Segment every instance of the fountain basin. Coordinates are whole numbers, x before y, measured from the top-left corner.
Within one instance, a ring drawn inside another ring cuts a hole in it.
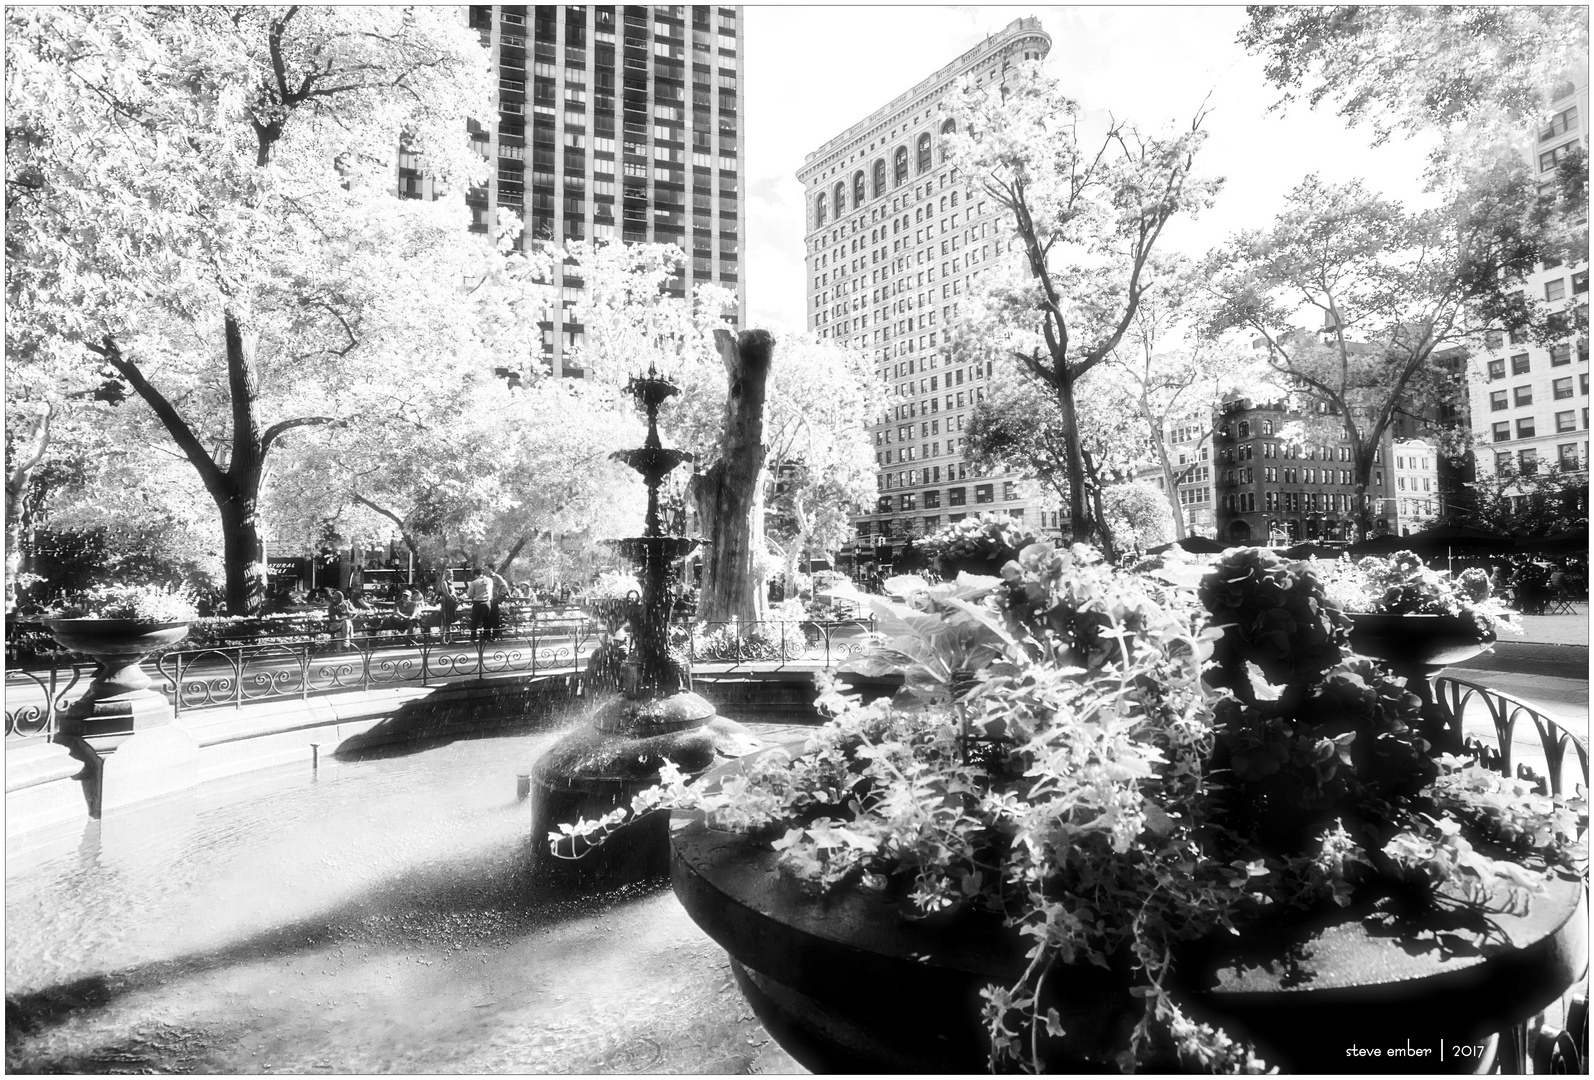
[[[673,562],[690,554],[703,542],[700,538],[692,537],[657,536],[643,536],[618,539],[610,542],[623,557],[637,565],[645,565],[655,560],[661,560],[666,563]]]
[[[695,459],[693,454],[683,450],[653,446],[613,451],[611,459],[623,462],[652,482],[656,481],[683,463]]]

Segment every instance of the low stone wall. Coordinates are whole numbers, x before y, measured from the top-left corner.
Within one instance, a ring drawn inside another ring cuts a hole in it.
[[[195,782],[200,784],[253,770],[355,755],[389,744],[550,730],[573,722],[586,712],[590,698],[584,680],[570,675],[508,676],[423,687],[398,687],[187,713],[173,723],[199,744]],[[88,820],[97,777],[94,769],[62,744],[28,741],[6,750],[6,832],[9,837],[43,827]],[[731,718],[815,723],[813,672],[800,670],[699,677],[695,689]]]

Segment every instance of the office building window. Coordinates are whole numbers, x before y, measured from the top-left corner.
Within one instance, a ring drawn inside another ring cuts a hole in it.
[[[975,486],[975,495],[977,503],[990,503],[994,501],[994,485],[988,484]]]
[[[1566,297],[1566,282],[1564,278],[1559,278],[1545,282],[1544,293],[1546,301],[1556,301]]]
[[[1490,407],[1491,411],[1499,411],[1509,408],[1509,400],[1507,391],[1503,389],[1490,393]]]
[[[1513,394],[1514,404],[1517,406],[1531,405],[1533,399],[1531,386],[1518,386],[1513,388]]]
[[[1563,469],[1570,470],[1578,470],[1580,466],[1580,460],[1577,443],[1564,443],[1558,445],[1558,462]]]
[[[1533,448],[1524,448],[1518,452],[1518,466],[1522,475],[1534,475],[1537,470],[1537,450]]]
[[[1507,441],[1511,438],[1510,425],[1508,421],[1493,423],[1492,431],[1493,435],[1493,441],[1498,442],[1503,441]]]
[[[1546,172],[1555,168],[1559,161],[1565,157],[1574,148],[1572,143],[1567,144],[1539,154],[1539,165],[1541,172]]]
[[[1488,377],[1490,381],[1505,378],[1505,359],[1495,359],[1488,361],[1487,368]],[[821,204],[823,199],[821,195]]]
[[[1541,130],[1539,137],[1541,141],[1549,140],[1563,134],[1577,126],[1577,108],[1573,106],[1555,115],[1547,126]]]
[[[1534,437],[1535,433],[1535,427],[1534,418],[1527,417],[1516,420],[1516,434],[1517,438],[1527,438]]]
[[[1497,451],[1494,458],[1495,470],[1498,473],[1508,473],[1512,471],[1513,465],[1513,455],[1508,451]]]
[[[1552,385],[1553,398],[1557,400],[1573,397],[1573,392],[1572,379],[1569,377],[1554,379]]]
[[[1550,346],[1550,360],[1552,366],[1562,366],[1570,363],[1570,343],[1561,343]]]
[[[1512,374],[1517,375],[1528,373],[1530,370],[1530,354],[1524,353],[1511,356],[1511,366]]]
[[[1556,433],[1563,433],[1576,431],[1576,415],[1574,409],[1555,413]]]
[[[960,487],[948,490],[948,506],[962,506],[966,504],[966,488]]]

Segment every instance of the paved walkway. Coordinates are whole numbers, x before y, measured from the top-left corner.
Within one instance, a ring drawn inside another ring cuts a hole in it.
[[[1576,613],[1568,615],[1524,615],[1517,617],[1525,632],[1520,638],[1509,634],[1505,640],[1511,640],[1538,643],[1589,646],[1590,607],[1588,602],[1578,602],[1573,605]]]

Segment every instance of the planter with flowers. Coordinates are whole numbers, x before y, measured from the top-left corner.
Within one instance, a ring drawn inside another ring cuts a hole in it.
[[[117,585],[96,586],[74,601],[53,611],[44,621],[56,640],[64,647],[89,656],[99,664],[86,694],[63,714],[62,735],[90,735],[129,731],[170,721],[171,711],[165,696],[152,688],[152,680],[141,666],[146,658],[183,640],[198,612],[187,591],[156,585]]]
[[[1260,549],[1231,550],[1195,588],[1108,568],[1090,548],[1031,543],[994,578],[965,575],[941,586],[893,578],[897,599],[855,596],[877,615],[883,640],[866,667],[903,673],[899,697],[866,705],[831,691],[820,700],[836,716],[798,748],[776,749],[692,783],[673,771],[626,809],[561,829],[561,844],[595,843],[633,815],[672,807],[673,883],[688,912],[733,956],[744,990],[774,1035],[811,1067],[914,1071],[1011,1068],[1231,1071],[1271,1066],[1310,1071],[1392,1067],[1390,1059],[1346,1057],[1352,1046],[1479,1042],[1550,1001],[1574,978],[1583,944],[1578,810],[1431,750],[1416,729],[1418,698],[1347,647],[1350,625],[1312,576]],[[1449,1068],[1431,1054],[1394,1065]]]
[[[1002,566],[1017,557],[1021,550],[1039,539],[1038,534],[1003,511],[985,511],[975,516],[951,523],[923,541],[923,550],[933,557],[936,569],[944,579],[952,579],[962,572],[985,576],[999,576]]]
[[[1502,632],[1521,633],[1509,608],[1493,594],[1489,578],[1483,570],[1470,567],[1455,579],[1437,573],[1411,552],[1399,552],[1387,557],[1342,558],[1332,563],[1310,561],[1306,568],[1322,582],[1326,596],[1351,618],[1350,644],[1357,652],[1381,660],[1422,699],[1423,735],[1443,752],[1460,753],[1463,735],[1434,703],[1432,680],[1448,665],[1458,663],[1487,650]]]

